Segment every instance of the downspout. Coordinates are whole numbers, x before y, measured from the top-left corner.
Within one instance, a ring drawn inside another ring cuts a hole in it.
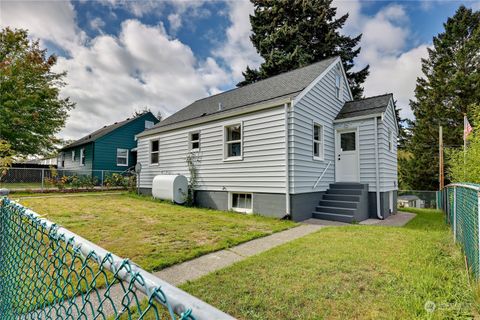
[[[375,142],[375,161],[376,183],[376,205],[377,217],[382,220],[384,219],[381,213],[380,204],[380,187],[379,170],[379,166],[378,145],[378,132],[377,115],[373,118],[374,120]]]
[[[290,204],[290,190],[289,167],[289,122],[288,124],[289,118],[289,103],[285,103],[284,106],[284,117],[285,121],[284,125],[285,129],[285,197],[286,215],[289,216],[291,215]],[[292,102],[292,107],[293,105],[293,100]]]

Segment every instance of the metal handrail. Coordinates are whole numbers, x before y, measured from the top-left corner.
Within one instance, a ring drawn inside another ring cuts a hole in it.
[[[314,189],[315,189],[323,177],[325,173],[331,164],[332,160],[331,162],[330,160],[326,167],[323,171],[322,173],[316,181],[313,187],[311,188]]]

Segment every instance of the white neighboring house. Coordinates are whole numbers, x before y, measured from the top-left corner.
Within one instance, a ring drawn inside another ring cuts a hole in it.
[[[401,208],[411,207],[416,208],[424,208],[425,206],[425,201],[420,199],[418,196],[412,195],[403,195],[398,197],[398,207]]]
[[[186,160],[188,154],[195,153],[198,184],[196,191],[196,201],[199,206],[250,213],[253,212],[281,218],[287,215],[298,221],[313,217],[350,222],[363,220],[369,217],[383,218],[396,211],[397,179],[397,138],[398,130],[392,93],[354,101],[339,57],[334,57],[239,88],[198,100],[138,135],[138,161],[143,165],[139,183],[141,192],[150,194],[153,178],[159,174],[180,174],[189,176]]]

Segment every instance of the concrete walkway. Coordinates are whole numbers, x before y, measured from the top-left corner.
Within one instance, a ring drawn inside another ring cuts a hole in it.
[[[361,222],[359,223],[362,225],[368,225],[385,226],[402,227],[408,223],[410,221],[416,216],[416,214],[405,212],[401,212],[399,211],[398,213],[390,216],[386,219],[385,220],[373,219],[368,219]]]

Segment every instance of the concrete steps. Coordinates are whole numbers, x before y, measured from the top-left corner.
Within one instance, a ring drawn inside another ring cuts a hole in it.
[[[361,221],[368,218],[368,185],[357,183],[336,183],[330,184],[329,189],[321,197],[318,204],[312,214],[313,218],[351,223],[357,221]]]

